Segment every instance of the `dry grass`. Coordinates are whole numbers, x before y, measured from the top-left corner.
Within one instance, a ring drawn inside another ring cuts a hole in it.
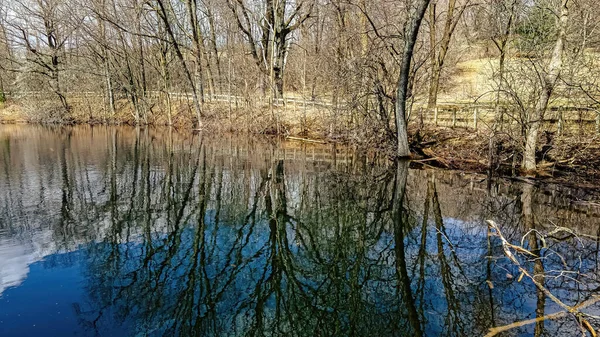
[[[457,63],[455,68],[451,76],[451,80],[437,98],[439,102],[472,102],[476,99],[488,102],[492,97],[486,98],[486,93],[493,91],[493,83],[491,80],[493,77],[493,70],[498,67],[498,60],[490,58],[482,58]]]
[[[8,101],[0,104],[0,123],[23,123],[28,122],[21,106],[17,105],[12,102]]]

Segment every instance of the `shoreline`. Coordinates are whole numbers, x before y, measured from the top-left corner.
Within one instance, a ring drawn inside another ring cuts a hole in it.
[[[307,125],[324,125],[323,121],[313,117],[310,122],[299,120],[283,113],[278,128],[272,119],[272,111],[266,111],[240,114],[240,108],[232,113],[215,104],[207,110],[202,131],[196,128],[193,121],[180,119],[171,126],[159,123],[150,123],[137,126],[155,128],[172,128],[177,132],[206,132],[247,136],[265,136],[271,138],[280,138],[317,145],[337,144],[354,147],[359,152],[376,151],[392,160],[394,156],[394,140],[382,135],[362,139],[356,136],[356,130],[349,130],[345,133],[328,134],[324,128],[310,129]],[[539,167],[535,177],[524,177],[520,175],[519,168],[518,152],[511,140],[504,137],[497,139],[496,167],[493,171],[493,177],[540,183],[549,183],[578,188],[600,191],[600,140],[595,137],[582,139],[576,135],[563,135],[541,145],[545,150],[544,157],[538,160]],[[489,175],[489,134],[483,131],[470,128],[424,125],[414,121],[409,124],[409,143],[411,148],[413,165]],[[99,118],[72,118],[67,122],[50,122],[42,120],[27,120],[18,104],[11,102],[0,108],[0,125],[104,126],[120,126],[137,127],[134,123],[126,118],[103,121]]]

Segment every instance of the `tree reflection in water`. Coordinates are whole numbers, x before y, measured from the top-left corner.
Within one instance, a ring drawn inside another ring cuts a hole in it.
[[[452,173],[409,170],[407,162],[379,164],[374,158],[335,155],[326,161],[313,160],[314,150],[305,146],[287,147],[262,141],[225,139],[217,140],[197,135],[183,138],[175,133],[110,128],[102,129],[37,130],[41,142],[49,142],[58,153],[49,156],[41,146],[33,149],[39,152],[39,185],[27,186],[28,163],[17,158],[33,141],[5,136],[2,205],[0,234],[17,241],[8,229],[19,227],[32,218],[31,202],[47,220],[47,224],[28,223],[29,232],[51,230],[51,253],[77,250],[85,278],[85,298],[73,306],[82,329],[100,335],[117,326],[124,335],[272,335],[309,336],[484,335],[492,327],[550,314],[561,310],[527,279],[521,280],[515,266],[505,258],[499,241],[490,235],[484,220],[493,219],[502,225],[510,241],[523,244],[536,255],[526,265],[540,282],[571,306],[597,294],[597,244],[587,237],[541,241],[536,233],[545,231],[550,220],[563,219],[564,208],[543,206],[536,198],[545,194],[529,185],[511,185],[505,193],[481,193]],[[569,316],[514,328],[508,334],[552,335],[579,332],[578,324]],[[29,201],[22,189],[45,189]],[[80,145],[87,140],[97,148],[91,152]],[[560,273],[568,268],[577,270],[577,274]]]

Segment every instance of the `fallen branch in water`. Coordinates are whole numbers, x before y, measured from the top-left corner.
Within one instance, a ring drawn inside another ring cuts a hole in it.
[[[573,232],[571,229],[564,227],[559,226],[553,223],[553,224],[556,228],[550,232],[546,235],[544,236],[552,238],[556,240],[564,240],[568,238],[576,237],[581,238],[579,237],[583,237],[587,239],[598,241],[600,238],[597,236]],[[564,233],[562,232],[567,233],[567,237],[559,237],[555,235],[559,233]]]
[[[443,167],[446,168],[450,168],[450,166],[448,162],[442,158],[436,155],[431,149],[427,148],[422,150],[422,152],[432,160],[438,163]]]
[[[555,313],[532,319],[516,322],[503,326],[490,328],[489,332],[483,337],[492,337],[497,335],[500,333],[516,328],[528,325],[537,323],[543,321],[565,317],[570,314],[566,311],[562,311]],[[600,296],[593,296],[592,298],[577,305],[578,306],[573,307],[578,310],[583,309],[596,303],[600,300]],[[595,332],[591,334],[595,337],[596,336]]]
[[[326,144],[326,142],[318,140],[304,138],[289,136],[285,139],[292,140],[301,141],[306,142],[322,144]]]
[[[487,223],[490,228],[494,230],[495,234],[501,241],[504,253],[508,258],[519,270],[521,274],[528,277],[538,289],[544,293],[549,298],[564,310],[564,315],[569,314],[573,315],[580,326],[583,332],[586,330],[590,332],[593,337],[597,336],[595,329],[591,325],[583,316],[588,316],[588,315],[580,311],[581,305],[572,307],[564,303],[553,294],[541,283],[532,276],[521,264],[511,250],[511,249],[538,258],[539,256],[520,246],[513,245],[507,241],[500,230],[498,225],[493,220],[486,220]]]

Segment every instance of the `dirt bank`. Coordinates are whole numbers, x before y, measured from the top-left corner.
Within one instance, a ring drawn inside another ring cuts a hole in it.
[[[411,128],[411,144],[416,155],[420,157],[415,162],[443,168],[483,173],[487,173],[490,159],[490,132],[468,129],[426,126],[420,129]],[[559,136],[552,134],[542,136],[540,140],[540,147],[538,151],[538,168],[537,176],[530,179],[588,188],[600,189],[600,137],[582,137],[574,135],[565,135]],[[495,175],[519,177],[519,168],[521,161],[521,143],[505,135],[498,135],[494,146],[495,158]]]

